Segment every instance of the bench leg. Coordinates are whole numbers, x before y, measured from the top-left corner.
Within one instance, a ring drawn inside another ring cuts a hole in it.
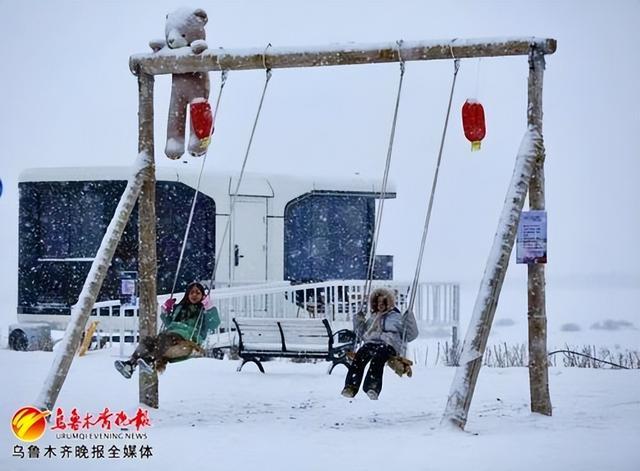
[[[252,358],[248,358],[250,359],[243,359],[242,363],[241,364],[237,369],[238,372],[240,372],[242,368],[246,363],[251,362],[255,363],[260,371],[260,372],[264,374],[265,372],[264,368],[259,360]]]

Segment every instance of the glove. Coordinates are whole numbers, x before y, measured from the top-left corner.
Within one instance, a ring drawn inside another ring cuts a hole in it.
[[[162,308],[167,312],[171,313],[176,302],[176,300],[175,298],[171,298],[169,299],[168,299],[163,303]]]
[[[213,302],[211,298],[207,295],[202,299],[202,303],[204,310],[208,310],[212,308],[213,306]]]

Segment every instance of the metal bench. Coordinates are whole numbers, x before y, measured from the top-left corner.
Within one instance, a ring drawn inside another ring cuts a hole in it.
[[[310,359],[318,359],[333,362],[328,371],[329,375],[337,364],[349,365],[349,360],[346,356],[346,352],[354,350],[356,338],[353,331],[345,329],[333,332],[327,319],[276,319],[254,318],[233,318],[238,335],[238,355],[243,359],[238,371],[248,362],[252,362],[256,364],[261,372],[265,373],[261,362],[273,358]]]

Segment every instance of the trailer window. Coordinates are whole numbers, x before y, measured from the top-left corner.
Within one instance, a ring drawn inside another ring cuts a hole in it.
[[[20,182],[19,233],[19,306],[67,307],[76,302],[87,274],[126,185],[125,181]],[[176,182],[157,182],[156,191],[158,277],[158,293],[171,291],[194,191],[185,184]],[[176,289],[178,293],[187,283],[197,279],[206,279],[211,275],[215,250],[215,204],[212,198],[200,192]],[[99,296],[98,301],[118,298],[120,271],[136,271],[138,266],[138,213],[136,205],[117,247]]]
[[[303,196],[290,202],[285,209],[285,218],[284,263],[285,279],[297,282],[319,281],[335,279],[363,279],[366,275],[368,259],[374,222],[375,200],[371,197],[351,195],[328,195],[316,194]]]

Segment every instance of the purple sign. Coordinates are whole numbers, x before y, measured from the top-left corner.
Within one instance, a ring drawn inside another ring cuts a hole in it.
[[[530,211],[522,211],[517,233],[516,258],[517,263],[524,264],[530,264],[547,263],[547,216],[546,211],[540,210],[534,210]]]

